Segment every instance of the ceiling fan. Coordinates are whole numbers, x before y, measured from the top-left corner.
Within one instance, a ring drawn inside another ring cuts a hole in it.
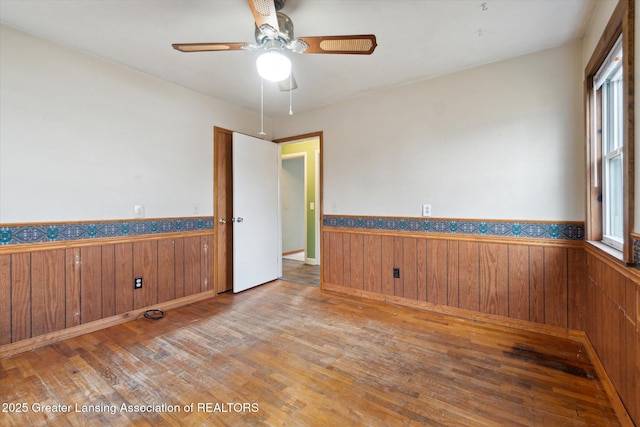
[[[183,52],[215,52],[235,50],[264,51],[257,60],[258,73],[264,78],[271,81],[282,81],[289,79],[289,85],[285,88],[281,85],[282,90],[291,90],[297,87],[291,73],[291,62],[282,52],[289,51],[296,53],[315,54],[348,54],[371,55],[377,46],[375,34],[357,35],[321,36],[294,38],[293,23],[290,17],[279,11],[284,7],[286,0],[248,0],[255,22],[255,43],[243,43],[239,42],[227,43],[180,43],[172,45],[174,49]]]

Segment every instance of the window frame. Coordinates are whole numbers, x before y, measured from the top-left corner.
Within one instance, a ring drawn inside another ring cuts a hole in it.
[[[586,240],[593,242],[602,242],[614,248],[618,258],[627,263],[633,263],[633,247],[631,237],[634,218],[634,109],[633,105],[634,85],[634,0],[620,0],[617,5],[585,69],[585,95],[587,162],[587,191]],[[621,38],[623,54],[621,59],[623,92],[622,109],[622,148],[619,153],[622,159],[622,242],[607,236],[604,222],[608,219],[604,210],[603,190],[605,183],[605,160],[607,156],[603,149],[602,121],[597,112],[602,102],[601,91],[595,88],[594,84],[602,67],[609,59],[611,53]]]

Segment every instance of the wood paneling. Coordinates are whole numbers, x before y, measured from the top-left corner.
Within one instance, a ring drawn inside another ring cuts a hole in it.
[[[143,241],[133,243],[133,277],[142,277],[143,281],[143,286],[139,289],[134,289],[133,293],[134,299],[134,309],[150,306],[157,303],[158,287],[157,241]],[[199,259],[197,264],[199,265]]]
[[[447,268],[448,273],[447,278],[447,305],[457,307],[459,306],[459,242],[455,241],[448,241]]]
[[[342,271],[347,273],[343,275],[342,281],[342,285],[347,287],[351,287],[351,273],[352,269],[351,266],[351,240],[350,235],[344,235],[342,241]]]
[[[200,253],[201,245],[199,237],[189,237],[184,239],[184,287],[185,291],[184,295],[187,296],[200,292],[200,282],[201,278],[200,261]]]
[[[455,307],[495,315],[568,328],[569,310],[569,285],[576,287],[584,278],[582,249],[563,247],[559,245],[530,245],[519,243],[500,243],[469,240],[378,234],[368,232],[340,231],[334,229],[324,232],[324,281],[329,284],[442,305]],[[400,278],[393,278],[393,268],[400,269]],[[578,309],[574,300],[572,312]]]
[[[65,253],[66,275],[66,281],[65,285],[66,291],[65,299],[66,321],[66,327],[76,326],[81,324],[81,276],[80,272],[81,264],[81,256],[80,254],[81,248],[68,248]]]
[[[397,268],[400,269],[399,273],[399,277],[394,277],[393,282],[393,291],[392,295],[399,296],[403,296],[404,281],[405,273],[402,268],[404,258],[403,255],[403,237],[393,237],[393,268],[389,273],[393,278],[393,269]]]
[[[60,249],[51,251],[36,252],[31,255],[31,270],[32,334],[36,336],[60,330],[65,328],[65,250]]]
[[[480,272],[478,242],[460,241],[458,257],[459,261],[459,307],[470,310],[479,311],[479,276]]]
[[[11,343],[11,257],[8,255],[0,255],[0,345]]]
[[[114,245],[103,245],[102,248],[102,300],[102,311],[103,317],[108,317],[116,314],[116,294],[115,251]]]
[[[480,311],[503,316],[508,316],[508,245],[504,244],[486,243],[480,243]]]
[[[417,271],[417,239],[413,238],[402,239],[402,252],[401,277],[403,277],[403,282],[402,293],[398,295],[405,297],[403,298],[417,299],[418,292]]]
[[[583,306],[581,316],[572,316],[574,322],[578,322],[579,328],[585,331],[609,377],[632,419],[637,423],[640,421],[640,351],[640,324],[637,314],[637,308],[640,303],[640,286],[637,274],[588,246],[585,255],[569,254],[569,264],[586,265],[587,277],[577,297]],[[574,282],[575,278],[570,278],[569,284]]]
[[[533,246],[529,248],[529,270],[530,274],[529,285],[529,320],[538,323],[544,323],[545,306],[544,291],[544,247]]]
[[[382,256],[381,237],[373,235],[365,235],[363,240],[364,252],[363,262],[364,260],[363,271],[364,269],[363,286],[364,290],[380,293],[382,292],[382,278],[381,274],[382,264]]]
[[[448,275],[448,242],[445,240],[427,240],[427,301],[439,304],[447,305]]]
[[[184,239],[180,238],[174,240],[174,244],[175,248],[174,253],[175,258],[174,262],[175,298],[181,298],[185,296],[185,278],[184,255]]]
[[[509,310],[508,317],[525,320],[529,320],[529,311],[530,307],[529,300],[529,281],[530,277],[529,266],[529,247],[522,245],[509,245],[509,268],[508,286]]]
[[[567,282],[568,277],[567,264],[567,248],[547,247],[544,250],[544,288],[545,324],[547,324],[564,327],[568,326],[567,317],[567,299],[568,295]]]
[[[417,294],[415,299],[419,301],[427,301],[427,288],[428,278],[427,279],[428,270],[427,240],[423,239],[418,239],[416,243],[416,252],[417,262],[416,266],[417,270]]]
[[[586,275],[585,252],[581,249],[572,248],[568,250],[568,327],[572,329],[581,329],[582,320],[584,316],[584,283]]]
[[[78,246],[56,249],[48,249],[39,247],[30,253],[22,247],[14,253],[0,254],[0,346],[9,345],[47,334],[58,334],[65,329],[82,325],[89,325],[117,315],[125,316],[130,312],[161,303],[170,304],[174,300],[185,297],[185,283],[189,284],[189,295],[213,290],[213,234],[203,234],[180,237],[134,239],[130,242],[116,244],[100,242],[93,244],[83,241]],[[143,288],[134,290],[134,279],[137,275],[143,278]]]
[[[121,314],[133,310],[133,245],[129,243],[115,245],[116,286],[115,288],[116,314]]]
[[[32,331],[31,312],[32,308],[31,297],[31,253],[21,253],[12,255],[11,282],[11,291],[12,335],[12,342],[28,339],[32,336]]]
[[[158,303],[171,300],[176,298],[175,281],[175,239],[168,240],[158,241]]]
[[[80,253],[82,265],[82,270],[80,286],[80,303],[81,323],[86,323],[103,318],[102,305],[103,292],[102,287],[102,247],[99,246],[95,247],[82,247]]]
[[[330,283],[343,283],[343,255],[344,251],[343,246],[343,233],[328,233],[325,243],[326,251],[328,257],[323,258],[328,261],[325,264],[325,276]]]
[[[352,235],[350,239],[350,266],[351,264],[350,273],[350,286],[359,289],[363,289],[364,285],[364,258],[365,260],[364,251],[364,236],[360,235]]]
[[[381,237],[381,250],[380,255],[382,260],[381,263],[381,275],[382,293],[386,295],[394,295],[394,281],[398,279],[393,278],[393,268],[395,268],[394,249],[394,237],[385,235]],[[325,261],[328,260],[325,256]]]
[[[214,286],[213,279],[213,236],[201,236],[201,259],[200,263],[201,267],[201,286],[200,291],[202,292],[212,290]]]

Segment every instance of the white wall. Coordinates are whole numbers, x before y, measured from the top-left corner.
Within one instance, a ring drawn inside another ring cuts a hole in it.
[[[219,126],[249,134],[258,131],[260,119],[258,115],[143,74],[43,40],[0,25],[0,223],[118,219],[133,218],[133,204],[145,204],[146,218],[213,215],[213,126]],[[199,203],[199,214],[194,214],[194,204]],[[270,123],[267,119],[265,128],[270,131]]]
[[[304,152],[302,156],[296,156],[286,155],[282,157],[282,164],[280,182],[280,200],[282,204],[282,249],[283,253],[301,249],[305,250],[306,244],[305,207],[306,209],[305,196],[305,159]]]
[[[580,42],[420,82],[288,117],[273,118],[274,137],[278,138],[324,130],[324,214],[420,216],[422,203],[431,203],[434,217],[553,220],[584,220],[584,179],[582,80],[582,45]]]
[[[594,2],[594,9],[587,25],[583,41],[583,71],[588,63],[602,34],[602,33],[618,3],[619,0],[599,0]]]

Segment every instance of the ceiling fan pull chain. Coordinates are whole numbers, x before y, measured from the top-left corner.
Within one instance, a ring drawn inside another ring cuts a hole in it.
[[[294,73],[290,73],[289,78],[289,115],[293,115],[292,104],[292,97],[293,87],[292,78],[293,80],[292,74]]]
[[[261,78],[261,129],[259,133],[261,135],[266,135],[264,131],[264,80],[265,79]]]

